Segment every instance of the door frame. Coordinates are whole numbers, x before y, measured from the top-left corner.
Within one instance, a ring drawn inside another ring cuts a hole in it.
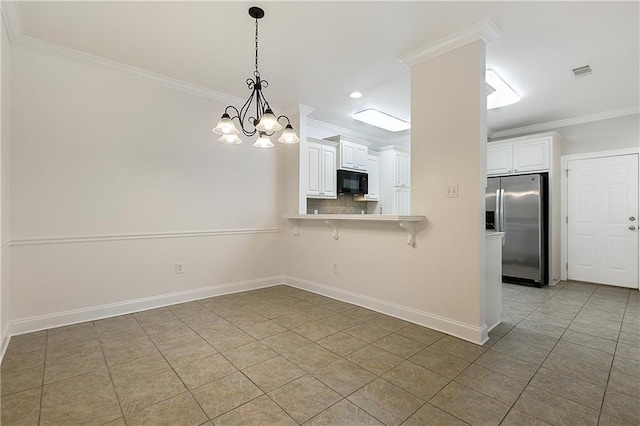
[[[568,228],[567,224],[568,202],[568,162],[574,160],[594,159],[610,157],[637,154],[640,162],[640,148],[626,148],[628,149],[609,150],[578,154],[566,155],[561,156],[561,218],[565,216],[565,220],[561,220],[561,265],[565,265],[564,269],[561,266],[561,280],[567,280],[568,274],[567,268],[568,256]],[[638,251],[639,260],[638,264],[640,270],[640,237]],[[640,172],[639,174],[639,189],[640,187]]]

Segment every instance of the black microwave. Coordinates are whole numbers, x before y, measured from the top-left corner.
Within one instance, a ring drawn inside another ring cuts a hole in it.
[[[368,173],[357,172],[346,170],[337,170],[337,188],[338,194],[361,194],[363,195],[368,193]]]

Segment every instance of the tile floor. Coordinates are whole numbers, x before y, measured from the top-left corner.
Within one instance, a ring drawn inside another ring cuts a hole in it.
[[[2,425],[139,425],[290,425],[429,425],[433,424],[520,425],[611,425],[640,424],[640,300],[638,291],[576,283],[561,283],[553,287],[540,289],[504,284],[504,322],[490,333],[490,341],[481,347],[441,333],[342,302],[284,286],[207,299],[139,313],[13,337],[1,367]]]

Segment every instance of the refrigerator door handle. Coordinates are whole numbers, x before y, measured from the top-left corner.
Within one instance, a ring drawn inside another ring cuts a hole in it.
[[[495,214],[494,223],[495,221],[494,227],[497,232],[502,232],[501,226],[500,211],[501,202],[500,201],[500,189],[496,189],[496,201]]]
[[[500,210],[499,211],[499,220],[500,232],[505,232],[505,224],[504,193],[504,189],[500,189],[499,192],[500,205],[499,206]]]

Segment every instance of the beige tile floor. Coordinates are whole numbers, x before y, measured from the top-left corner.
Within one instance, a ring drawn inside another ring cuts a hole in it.
[[[504,322],[490,333],[490,341],[482,347],[407,322],[301,290],[283,286],[202,300],[118,317],[13,337],[1,367],[2,425],[141,425],[254,425],[395,425],[466,424],[489,425],[611,425],[640,424],[640,300],[638,291],[569,282],[541,289],[504,284]]]

